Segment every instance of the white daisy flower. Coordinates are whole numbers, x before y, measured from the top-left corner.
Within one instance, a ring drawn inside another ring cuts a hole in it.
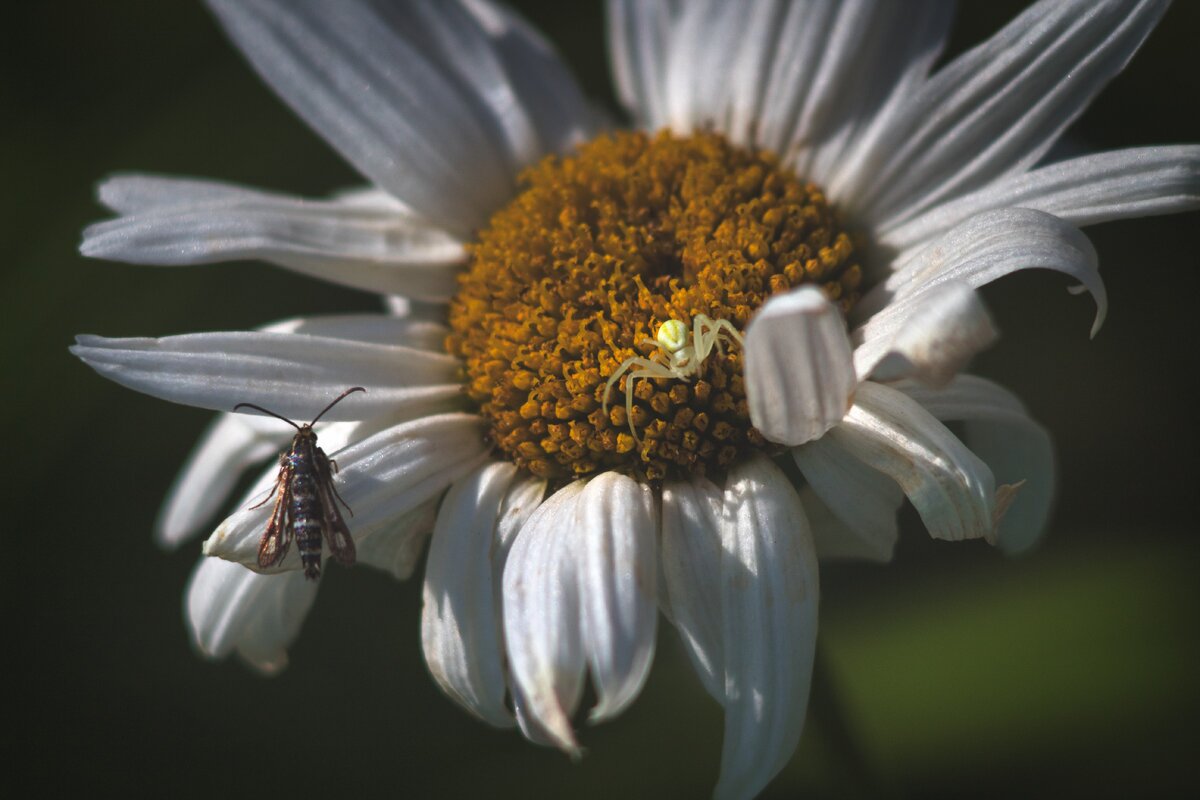
[[[373,186],[316,201],[198,180],[123,175],[104,182],[99,198],[118,215],[85,231],[84,254],[133,263],[180,265],[252,258],[385,296],[389,313],[292,320],[260,330],[132,339],[81,336],[74,352],[103,376],[156,397],[223,412],[187,463],[159,519],[160,541],[178,545],[219,509],[240,473],[285,447],[291,431],[276,419],[227,413],[245,402],[303,421],[351,385],[367,388],[331,409],[319,440],[341,467],[334,484],[349,506],[358,559],[407,579],[429,538],[421,629],[426,661],[441,688],[479,718],[578,754],[574,722],[588,675],[597,697],[589,721],[611,719],[637,698],[653,659],[659,611],[679,632],[702,683],[726,712],[718,797],[753,797],[790,759],[803,728],[817,629],[818,557],[891,558],[904,496],[938,539],[983,538],[1013,552],[1030,547],[1044,527],[1054,486],[1050,440],[1008,391],[960,371],[996,334],[975,290],[1017,269],[1056,269],[1094,297],[1099,328],[1106,302],[1095,253],[1079,226],[1200,206],[1200,146],[1147,147],[1043,163],[1058,136],[1134,53],[1166,9],[1159,0],[1037,2],[988,41],[933,71],[950,25],[949,3],[609,2],[608,17],[613,78],[635,128],[609,133],[551,48],[512,12],[483,0],[343,3],[209,0],[216,16],[259,74]],[[279,669],[317,592],[293,550],[278,566],[259,566],[258,548],[272,508],[258,505],[276,478],[275,464],[210,538],[187,593],[187,618],[198,647],[215,658],[235,652],[263,671]]]

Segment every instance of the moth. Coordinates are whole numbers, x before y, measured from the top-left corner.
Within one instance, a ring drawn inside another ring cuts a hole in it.
[[[331,556],[346,567],[354,564],[356,556],[354,542],[338,507],[339,501],[353,517],[353,512],[338,493],[331,478],[339,467],[317,444],[317,436],[312,427],[326,413],[351,393],[367,391],[362,387],[352,387],[337,397],[309,423],[300,425],[272,411],[250,403],[240,403],[232,409],[250,408],[285,421],[298,430],[289,448],[280,458],[280,471],[270,494],[253,508],[259,508],[276,496],[272,513],[259,545],[258,566],[263,569],[279,565],[286,555],[292,540],[296,540],[306,578],[316,580],[320,574],[323,541],[328,544]]]

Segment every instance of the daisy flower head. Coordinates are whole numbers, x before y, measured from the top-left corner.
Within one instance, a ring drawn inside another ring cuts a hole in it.
[[[408,579],[426,548],[421,639],[428,667],[443,691],[482,720],[577,755],[576,716],[590,678],[593,723],[615,717],[637,697],[652,664],[660,615],[678,632],[698,677],[726,714],[717,797],[754,797],[789,760],[803,728],[817,633],[820,558],[890,559],[905,497],[936,539],[984,539],[1011,553],[1029,548],[1044,529],[1054,488],[1050,439],[1008,390],[962,370],[997,334],[976,290],[1014,270],[1054,269],[1096,301],[1095,333],[1107,307],[1095,252],[1080,227],[1124,217],[1182,211],[1200,206],[1200,146],[1145,147],[1047,162],[1050,146],[1145,40],[1167,6],[1155,0],[1042,0],[983,43],[936,68],[954,10],[949,2],[609,2],[606,12],[613,79],[632,124],[621,127],[589,104],[552,48],[511,10],[488,2],[208,0],[214,14],[260,76],[371,184],[318,201],[201,180],[122,175],[102,183],[99,197],[117,216],[86,229],[83,253],[133,263],[184,265],[250,258],[381,295],[381,313],[299,318],[248,331],[121,339],[81,336],[73,352],[104,376],[150,395],[221,412],[182,471],[160,517],[159,539],[177,545],[220,508],[241,473],[285,448],[291,430],[273,417],[231,411],[245,403],[297,421],[309,420],[350,387],[364,387],[329,409],[316,432],[338,468],[330,483],[354,514],[347,521],[358,561]],[[277,562],[260,558],[279,466],[274,464],[209,538],[186,594],[187,620],[199,649],[214,658],[236,653],[262,671],[279,670],[317,591],[295,547]]]

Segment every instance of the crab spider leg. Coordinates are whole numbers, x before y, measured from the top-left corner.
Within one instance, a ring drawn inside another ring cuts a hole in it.
[[[627,371],[634,367],[640,367],[640,369],[628,375],[626,393],[631,396],[633,387],[633,381],[643,377],[656,377],[669,378],[675,376],[669,368],[659,363],[643,357],[633,357],[628,359],[615,371],[606,384],[602,409],[607,415],[608,395],[613,387]]]
[[[714,341],[713,331],[716,330],[711,319],[702,313],[695,318],[696,357],[698,362],[703,362],[711,353]]]
[[[604,414],[608,414],[608,395],[624,375],[626,382],[625,394],[627,424],[635,441],[641,445],[633,420],[633,399],[637,381],[648,378],[688,380],[699,373],[701,367],[714,348],[723,356],[725,343],[743,342],[742,334],[727,319],[715,320],[703,314],[697,314],[692,321],[691,344],[687,344],[686,332],[681,338],[679,328],[687,329],[679,320],[671,320],[659,326],[659,335],[654,339],[644,339],[640,344],[650,344],[666,357],[666,363],[639,356],[630,357],[619,366],[606,382],[602,407]]]
[[[634,390],[634,384],[640,372],[645,370],[633,371],[627,379],[626,396],[626,420],[631,434],[636,442],[640,445],[640,440],[637,435],[632,417],[633,400]]]
[[[628,359],[620,365],[616,371],[612,374],[606,383],[604,397],[602,404],[602,408],[605,414],[607,414],[608,400],[608,396],[614,386],[626,372],[635,366],[642,366],[652,363],[647,359],[639,357],[634,357]]]
[[[708,317],[702,314],[699,314],[694,317],[693,324],[693,357],[701,361],[705,358],[707,354],[704,350],[704,335],[703,330],[704,324]]]
[[[708,356],[714,344],[720,354],[724,356],[724,343],[735,341],[742,343],[743,339],[740,333],[728,320],[712,320],[707,317],[703,318],[710,326],[704,357]]]
[[[722,319],[715,322],[715,326],[719,330],[723,329],[727,330],[732,340],[742,343],[744,342],[742,335],[730,321]]]
[[[715,343],[719,352],[723,352],[720,341],[721,331],[720,324],[705,315],[697,315],[697,326],[700,332],[699,360],[702,361],[710,355]]]
[[[627,377],[626,399],[627,425],[636,443],[640,446],[642,442],[636,431],[632,416],[633,400],[636,380],[648,378],[671,377],[669,373],[665,374],[661,371],[663,366],[653,362],[648,362],[653,369],[646,368],[634,371]]]

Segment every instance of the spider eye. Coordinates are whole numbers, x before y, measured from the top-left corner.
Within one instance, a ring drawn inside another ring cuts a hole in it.
[[[688,327],[683,321],[671,319],[662,324],[659,328],[656,337],[658,344],[669,353],[675,353],[686,345],[688,338]]]

